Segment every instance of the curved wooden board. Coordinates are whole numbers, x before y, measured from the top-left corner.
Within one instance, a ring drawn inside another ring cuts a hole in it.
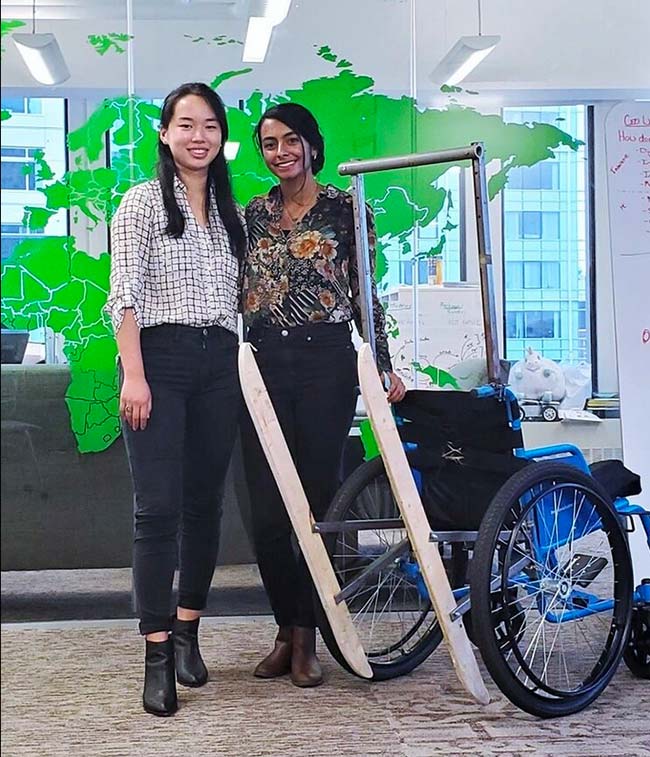
[[[396,501],[401,511],[405,526],[422,572],[425,583],[442,629],[458,676],[462,684],[474,699],[481,704],[489,704],[489,695],[481,676],[472,647],[463,625],[462,617],[452,621],[451,614],[456,604],[436,543],[429,541],[430,527],[405,454],[385,392],[378,373],[370,346],[365,344],[360,347],[358,358],[358,370],[363,400],[380,450]]]
[[[341,590],[321,536],[312,530],[313,519],[307,499],[278,420],[254,357],[252,346],[248,343],[242,343],[239,349],[238,364],[243,395],[261,444],[283,500],[325,612],[342,654],[350,666],[359,676],[369,679],[374,676],[345,602],[336,603],[334,597]]]

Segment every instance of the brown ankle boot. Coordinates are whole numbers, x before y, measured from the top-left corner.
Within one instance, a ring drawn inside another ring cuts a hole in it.
[[[291,682],[298,687],[312,687],[320,685],[323,681],[321,665],[315,653],[315,629],[295,626],[293,630],[293,648],[291,660]]]
[[[254,671],[254,676],[267,679],[279,677],[285,675],[290,672],[291,668],[293,628],[289,626],[279,627],[273,651],[262,660],[257,666]]]

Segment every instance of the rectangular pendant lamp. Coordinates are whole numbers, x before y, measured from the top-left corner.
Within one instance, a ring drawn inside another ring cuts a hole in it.
[[[13,33],[12,38],[29,71],[36,81],[46,85],[53,85],[62,83],[70,77],[70,73],[66,64],[55,36],[51,33],[39,34]]]
[[[252,14],[249,20],[242,58],[242,62],[263,62],[266,56],[268,48],[274,27],[283,22],[287,15],[291,4],[291,0],[258,0],[258,14]]]
[[[465,79],[468,75],[496,46],[501,39],[500,35],[476,35],[461,37],[449,51],[430,75],[432,81],[441,85],[453,86]]]

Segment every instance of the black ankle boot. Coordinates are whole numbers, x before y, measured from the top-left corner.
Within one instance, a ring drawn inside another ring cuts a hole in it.
[[[169,716],[174,714],[178,708],[174,670],[174,653],[172,641],[169,639],[163,642],[156,642],[146,641],[145,672],[143,699],[143,705],[146,712],[159,716]]]
[[[183,621],[175,617],[173,620],[172,635],[174,650],[177,681],[182,685],[189,687],[201,687],[208,681],[208,671],[201,657],[198,642],[198,627],[200,618],[190,621]]]

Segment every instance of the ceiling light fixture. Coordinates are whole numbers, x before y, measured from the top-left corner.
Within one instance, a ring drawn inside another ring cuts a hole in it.
[[[483,36],[482,31],[481,0],[478,0],[478,36],[462,36],[449,51],[430,75],[430,79],[434,82],[443,85],[453,86],[465,79],[468,75],[496,46],[501,39],[500,35]]]
[[[264,62],[272,34],[274,28],[285,20],[291,4],[291,0],[262,0],[256,4],[260,12],[251,16],[249,20],[242,58],[243,62]]]
[[[35,34],[36,0],[34,0],[32,6],[32,33],[13,33],[12,38],[30,73],[40,84],[51,85],[60,84],[69,78],[70,74],[55,36],[51,33],[41,34]]]

